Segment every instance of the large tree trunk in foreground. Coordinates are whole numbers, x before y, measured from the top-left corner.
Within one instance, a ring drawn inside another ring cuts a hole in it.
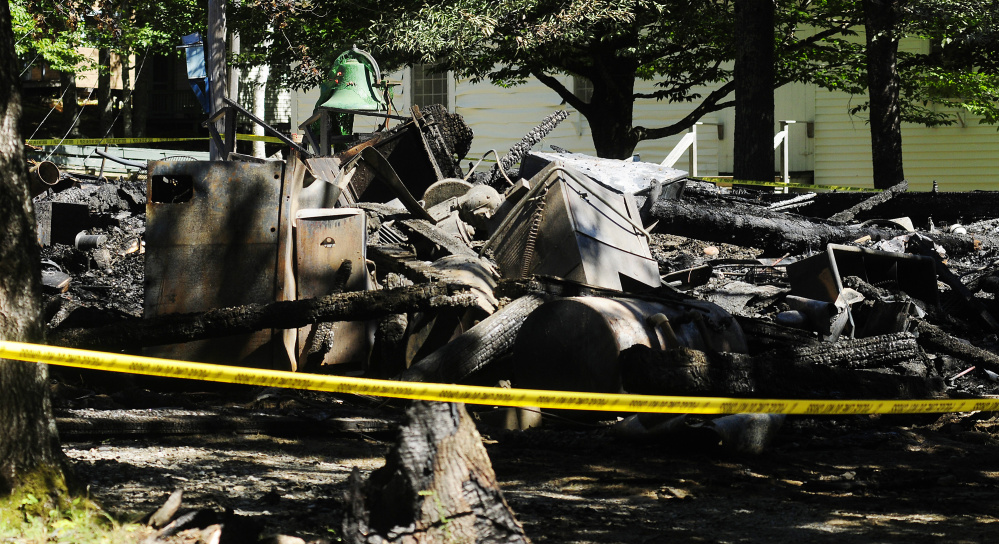
[[[774,181],[774,152],[773,148],[774,116],[774,14],[775,8],[773,0],[735,0],[736,24],[735,34],[736,54],[734,69],[735,101],[734,159],[733,174],[735,179],[744,180]]]
[[[873,179],[875,188],[888,188],[904,180],[902,153],[901,112],[899,99],[900,79],[896,66],[903,0],[863,0],[865,19],[867,70],[870,102],[870,122],[872,141]]]
[[[27,185],[27,172],[18,125],[20,114],[20,96],[9,5],[5,1],[0,6],[0,234],[0,339],[11,341],[38,342],[43,338],[43,323],[41,319],[39,255],[32,207]],[[0,524],[22,514],[17,509],[28,492],[41,500],[43,512],[54,506],[61,506],[59,499],[66,497],[65,480],[61,466],[61,455],[47,390],[47,366],[31,363],[0,360]]]
[[[393,543],[415,544],[420,543],[525,543],[530,542],[503,497],[480,436],[462,404],[415,401],[409,408],[396,445],[387,457],[385,466],[373,472],[364,483],[357,470],[351,475],[346,516],[343,525],[343,541],[356,544]]]

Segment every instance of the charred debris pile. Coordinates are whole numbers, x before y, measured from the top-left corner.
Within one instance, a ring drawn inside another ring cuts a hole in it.
[[[543,137],[566,116],[556,112],[504,155],[489,163],[466,159],[473,135],[460,116],[430,107],[390,129],[363,136],[335,154],[319,155],[292,147],[286,159],[260,161],[234,154],[215,162],[151,161],[144,176],[116,181],[75,176],[60,193],[50,189],[36,197],[50,342],[67,346],[126,351],[162,357],[309,372],[350,374],[404,380],[611,393],[836,399],[969,397],[995,394],[999,387],[995,293],[999,286],[999,221],[994,193],[909,193],[904,185],[879,193],[772,193],[719,187],[657,164],[601,159],[557,149],[539,151]],[[708,421],[684,417],[623,417],[615,427],[625,434],[661,433],[692,426],[710,428],[736,448],[758,450],[781,421],[778,417],[740,414]],[[497,410],[497,423],[522,428],[540,424],[535,410]]]

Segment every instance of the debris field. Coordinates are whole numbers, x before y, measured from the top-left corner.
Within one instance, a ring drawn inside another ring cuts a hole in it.
[[[905,183],[880,193],[782,192],[706,182],[661,165],[598,158],[543,146],[543,137],[566,116],[558,111],[493,163],[466,157],[473,134],[459,116],[431,106],[394,126],[320,154],[320,145],[289,149],[286,158],[256,159],[232,153],[222,161],[153,161],[133,177],[114,180],[64,172],[35,197],[50,344],[251,367],[401,380],[602,393],[790,399],[913,399],[989,397],[999,392],[999,308],[999,225],[993,193],[907,193]],[[382,435],[406,419],[397,404],[372,399],[239,390],[198,384],[54,370],[56,407],[64,439],[161,434],[321,432]],[[512,441],[519,456],[525,436],[544,436],[542,444],[566,435],[595,444],[581,449],[608,456],[615,443],[668,445],[671,452],[706,449],[735,460],[816,440],[836,426],[861,425],[855,436],[876,436],[872,416],[829,420],[749,413],[720,416],[616,414],[468,406],[482,434]],[[680,484],[658,488],[655,502],[682,502],[695,492]],[[535,511],[521,518],[531,539],[554,542]],[[183,529],[173,512],[153,537],[165,541]],[[837,476],[829,490],[855,493],[857,479]],[[515,494],[507,498],[515,511],[533,502]],[[357,496],[332,510],[355,512]],[[348,516],[355,530],[375,521]],[[607,541],[588,534],[562,540]],[[930,423],[956,416],[921,416]],[[284,412],[274,398],[292,399]]]

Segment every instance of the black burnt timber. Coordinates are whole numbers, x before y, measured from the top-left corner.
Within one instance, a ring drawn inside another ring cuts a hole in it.
[[[361,321],[409,311],[425,311],[447,307],[473,307],[477,299],[466,286],[438,282],[384,290],[348,292],[312,299],[248,305],[188,314],[170,314],[147,319],[130,319],[102,327],[71,329],[56,332],[49,337],[50,344],[68,347],[111,350],[132,349],[141,347],[185,342],[253,332],[266,329],[290,329],[325,321]]]
[[[530,294],[518,298],[424,358],[415,363],[394,379],[404,381],[416,381],[442,383],[452,383],[461,382],[511,350],[518,332],[529,314],[551,297]]]
[[[416,283],[435,281],[445,281],[447,277],[443,271],[433,266],[428,262],[421,259],[408,244],[379,244],[367,246],[367,258],[376,264],[379,271],[396,273]]]
[[[925,321],[921,321],[916,324],[915,330],[918,334],[918,343],[930,352],[946,354],[962,360],[977,367],[999,374],[999,356],[991,352],[968,343],[966,341],[952,335],[938,326]]]
[[[818,344],[819,340],[816,333],[793,328],[762,319],[735,315],[735,319],[743,330],[751,354],[761,353],[774,349]]]
[[[504,498],[480,436],[462,404],[416,401],[406,410],[406,421],[400,429],[396,444],[386,457],[385,466],[376,470],[364,481],[356,468],[350,476],[345,504],[346,511],[341,533],[343,542],[350,544],[408,544],[441,542],[527,544],[529,540]]]
[[[847,222],[852,221],[858,213],[872,209],[890,200],[898,194],[906,192],[908,188],[908,182],[904,180],[899,183],[856,204],[847,209],[837,213],[828,219],[832,221]]]
[[[313,326],[308,336],[305,350],[305,368],[319,368],[327,355],[333,348],[333,321],[320,321]],[[338,268],[335,274],[333,284],[329,292],[330,296],[343,292],[353,269],[353,262],[345,259]]]
[[[636,345],[623,351],[619,359],[624,389],[637,394],[790,398],[927,398],[939,393],[943,383],[927,377],[929,365],[912,334],[898,333],[862,339],[775,350],[755,356],[732,353],[710,353],[681,347],[663,351]],[[912,366],[926,368],[927,374],[913,375]]]
[[[888,218],[909,217],[917,227],[926,228],[930,219],[937,223],[949,224],[958,222],[968,223],[996,218],[995,210],[999,208],[999,191],[941,192],[936,193],[907,191],[871,209],[857,213],[855,219],[859,221]],[[819,192],[803,212],[810,217],[827,218],[868,198],[870,193],[836,192]],[[768,194],[760,196],[764,204],[785,200],[789,195]]]
[[[686,198],[682,200],[661,200],[652,207],[652,216],[660,221],[654,231],[718,243],[724,243],[760,248],[768,255],[799,254],[823,250],[830,243],[848,243],[869,235],[874,240],[889,239],[904,234],[904,231],[871,226],[847,225],[767,209],[766,207],[731,201],[691,200]],[[989,238],[977,239],[971,236],[936,232],[924,234],[943,247],[951,257],[967,255],[986,247],[996,247],[996,241]]]
[[[466,256],[478,259],[479,255],[473,250],[456,237],[445,232],[431,222],[421,219],[409,219],[399,221],[398,224],[404,227],[413,242],[413,236],[418,237],[442,249],[448,254]]]

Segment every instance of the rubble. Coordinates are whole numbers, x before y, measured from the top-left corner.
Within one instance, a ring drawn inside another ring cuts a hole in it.
[[[995,217],[935,210],[936,218],[899,213],[899,203],[953,199],[945,193],[911,194],[903,184],[862,201],[820,194],[742,194],[662,166],[531,148],[565,115],[553,114],[491,169],[462,172],[472,135],[458,116],[430,107],[384,130],[355,139],[326,156],[314,134],[309,149],[295,148],[279,161],[149,162],[146,179],[82,179],[65,191],[44,190],[36,198],[51,341],[63,345],[144,352],[160,356],[302,371],[340,373],[393,379],[617,393],[815,398],[917,398],[995,394],[999,360],[993,353],[999,324],[993,317],[999,264]],[[737,420],[777,433],[779,422],[737,418],[710,425],[727,429]],[[759,451],[768,440],[756,436],[744,451]]]

